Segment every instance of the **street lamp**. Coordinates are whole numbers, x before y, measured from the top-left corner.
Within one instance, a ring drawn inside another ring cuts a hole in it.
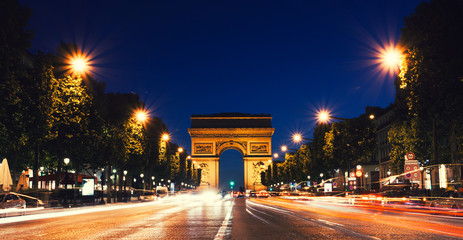
[[[101,179],[101,197],[100,204],[105,204],[104,199],[104,190],[105,182],[106,182],[104,170],[106,169],[102,168],[101,171],[100,177]]]
[[[77,52],[68,57],[68,67],[67,67],[72,74],[78,76],[82,75],[86,73],[90,70],[90,60],[88,56],[81,52]]]
[[[366,173],[365,173],[364,177],[365,175],[366,189],[367,190],[368,190],[368,186],[369,186],[368,182],[368,178],[369,176],[368,172]]]
[[[67,196],[67,185],[69,181],[68,172],[68,164],[70,163],[70,159],[68,158],[64,158],[65,170],[65,177],[64,181],[65,189],[65,198],[63,203],[63,207],[68,207]]]
[[[135,117],[137,121],[143,124],[144,123],[145,123],[148,118],[148,115],[146,111],[144,110],[137,110],[135,114]]]
[[[302,137],[301,134],[297,133],[293,135],[293,141],[297,143],[298,143],[302,141]]]
[[[181,153],[185,150],[181,147],[178,147],[178,152]]]
[[[322,109],[317,111],[317,119],[319,123],[328,123],[333,119],[345,121],[349,119],[337,117],[331,115],[331,114],[332,113],[325,109]]]
[[[169,141],[170,137],[168,133],[164,133],[162,136],[162,140],[166,142]]]
[[[390,182],[391,178],[390,180],[391,171],[389,169],[387,172],[388,177],[388,181],[389,191],[391,187],[390,184],[391,186],[391,180]]]
[[[124,198],[127,203],[128,198],[127,200],[126,184],[126,176],[128,172],[129,171],[125,170],[123,172],[124,177],[123,175],[124,187]]]
[[[377,49],[376,63],[379,64],[382,73],[387,74],[388,72],[391,76],[396,74],[396,73],[399,69],[402,63],[403,57],[403,48],[397,45],[390,44],[389,46],[381,47],[378,51]]]
[[[293,138],[293,142],[298,143],[299,143],[303,140],[311,141],[314,140],[309,138],[305,138],[299,133],[295,133],[294,135],[293,133],[292,140]]]
[[[144,174],[142,173],[141,172],[140,177],[142,180],[143,191],[144,189],[145,191],[144,180]]]
[[[283,145],[282,147],[281,145],[281,150],[282,152],[286,152],[288,150],[287,146]]]
[[[110,177],[113,179],[114,195],[114,204],[117,200],[117,171],[115,168],[112,170],[113,176]]]

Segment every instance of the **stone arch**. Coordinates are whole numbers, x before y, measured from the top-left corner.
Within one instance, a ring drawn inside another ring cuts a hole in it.
[[[246,147],[247,143],[245,142],[243,143],[242,141],[241,143],[233,140],[229,140],[231,141],[225,141],[217,143],[217,155],[221,157],[222,153],[229,149],[233,149],[236,150],[241,153],[243,157],[246,155]]]
[[[261,182],[259,173],[267,166],[271,163],[272,156],[271,147],[271,140],[274,130],[271,126],[271,116],[268,114],[261,114],[257,115],[237,113],[221,113],[223,114],[203,115],[191,115],[192,126],[188,130],[191,137],[192,160],[196,169],[200,166],[207,166],[207,169],[201,169],[208,173],[201,176],[201,187],[209,187],[218,188],[219,180],[219,167],[220,155],[228,149],[235,149],[243,155],[244,169],[244,180],[245,188],[256,190],[265,189]],[[259,168],[255,167],[259,164]]]

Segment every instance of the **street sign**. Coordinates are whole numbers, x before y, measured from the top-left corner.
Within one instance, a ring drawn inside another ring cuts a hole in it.
[[[82,196],[93,196],[94,194],[95,183],[95,179],[93,178],[82,178]]]
[[[358,177],[361,177],[363,173],[361,170],[357,170],[355,174],[357,178]]]
[[[412,152],[410,152],[406,154],[406,158],[408,158],[405,160],[414,160],[415,158],[415,154]]]
[[[355,172],[351,172],[350,175],[350,177],[355,177]]]
[[[327,192],[332,192],[332,183],[328,182],[324,184],[324,191]]]

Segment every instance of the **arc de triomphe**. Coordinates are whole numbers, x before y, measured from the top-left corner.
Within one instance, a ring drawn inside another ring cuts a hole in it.
[[[271,139],[275,129],[271,125],[272,116],[268,114],[219,113],[221,114],[203,115],[191,115],[191,126],[188,130],[191,137],[191,144],[192,154],[191,159],[195,164],[196,169],[201,168],[201,188],[218,188],[219,184],[219,163],[221,154],[228,149],[234,149],[238,151],[243,155],[244,167],[244,189],[257,190],[267,189],[261,182],[261,172],[266,170],[272,159],[271,144]]]

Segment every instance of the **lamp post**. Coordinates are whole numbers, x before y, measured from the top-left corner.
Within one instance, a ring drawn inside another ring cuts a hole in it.
[[[114,175],[113,177],[114,193],[114,203],[118,202],[117,201],[117,170],[114,168],[112,171]]]
[[[391,186],[390,187],[391,184],[391,180],[390,182],[391,178],[390,180],[391,171],[389,169],[387,173],[388,177],[388,182],[389,190],[390,192]]]
[[[105,204],[104,197],[104,190],[105,182],[106,178],[105,180],[104,168],[102,168],[101,171],[100,180],[101,178],[101,197],[100,204]]]
[[[69,207],[67,200],[67,185],[69,180],[68,173],[68,164],[70,163],[70,159],[68,158],[64,158],[65,168],[65,176],[64,180],[65,192],[65,198],[63,203],[63,207]]]
[[[124,190],[124,200],[127,202],[128,201],[126,187],[126,176],[128,172],[129,171],[125,170],[124,169],[123,174]]]
[[[321,185],[323,182],[323,178],[324,174],[322,173],[320,173],[320,179],[321,177],[320,186],[323,186]]]
[[[142,181],[142,185],[144,191],[145,190],[144,181],[144,174],[142,173],[141,172],[140,177]]]
[[[355,174],[358,179],[359,177],[360,183],[360,189],[363,189],[364,184],[363,181],[363,176],[362,167],[361,165],[357,165],[356,168],[357,170]]]
[[[369,186],[368,181],[368,177],[369,177],[368,173],[365,173],[364,177],[365,176],[366,189],[367,191]]]

